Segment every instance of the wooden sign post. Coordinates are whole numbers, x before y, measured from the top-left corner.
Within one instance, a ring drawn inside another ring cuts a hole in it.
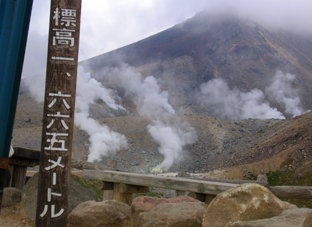
[[[70,169],[73,134],[75,103],[79,39],[80,24],[81,4],[81,0],[51,0],[49,37],[47,67],[44,109],[40,163],[37,204],[36,226],[48,227],[52,226],[57,227],[65,227],[67,223],[68,209],[69,187]]]

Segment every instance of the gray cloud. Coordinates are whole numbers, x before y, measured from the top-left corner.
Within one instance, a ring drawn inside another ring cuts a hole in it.
[[[193,16],[199,11],[206,9],[212,13],[225,13],[234,12],[241,16],[249,18],[271,28],[281,28],[291,30],[295,32],[303,32],[308,34],[312,34],[312,14],[310,13],[312,9],[312,2],[307,0],[299,0],[295,1],[291,0],[224,0],[216,1],[198,0],[195,2],[191,0],[177,0],[165,1],[149,0],[145,1],[135,0],[106,1],[98,0],[89,0],[87,1],[82,1],[82,16],[79,60],[83,60],[118,48],[140,40],[168,28]],[[26,70],[24,76],[40,73],[39,69],[46,68],[42,61],[33,61],[33,59],[46,55],[46,47],[41,47],[43,43],[47,43],[50,0],[34,0],[28,43],[27,54],[25,58],[25,68],[34,70]],[[36,43],[40,43],[40,47],[35,46]],[[44,56],[39,59],[46,59]]]

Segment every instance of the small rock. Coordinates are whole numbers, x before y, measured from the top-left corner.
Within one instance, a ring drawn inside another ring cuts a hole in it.
[[[27,117],[23,120],[27,123],[30,123],[31,121],[31,119]]]
[[[21,190],[18,189],[14,187],[7,187],[9,188],[4,188],[3,195],[2,203],[2,207],[11,207],[16,205],[22,201],[22,194]]]
[[[259,174],[257,177],[257,181],[263,181],[268,182],[268,176],[267,178],[266,174]]]

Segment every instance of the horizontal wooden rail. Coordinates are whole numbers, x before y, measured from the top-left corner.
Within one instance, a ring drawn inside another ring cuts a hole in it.
[[[96,164],[81,160],[73,159],[71,161],[71,167],[74,168],[83,170],[83,177],[89,179],[94,179],[106,182],[107,183],[99,186],[105,189],[111,190],[114,183],[119,184],[124,184],[138,186],[142,186],[164,188],[179,191],[193,192],[192,196],[202,196],[199,194],[216,195],[223,191],[244,183],[257,183],[269,188],[277,197],[285,199],[312,199],[312,186],[275,186],[273,187],[269,186],[267,182],[235,180],[213,179],[201,179],[199,180],[191,178],[164,177],[150,174],[142,174],[123,172],[115,168],[118,166],[111,166],[109,162],[107,166]],[[15,152],[10,161],[10,165],[21,165],[21,160],[24,162],[30,160],[36,162],[38,162],[40,158],[40,151],[29,149],[14,147]],[[113,184],[108,186],[107,182],[111,182]],[[20,181],[24,183],[24,180]]]
[[[199,193],[204,194],[216,195],[233,187],[238,186],[238,184],[225,183],[221,182],[214,182],[198,180],[189,179],[173,177],[165,177],[154,175],[148,174],[128,173],[128,172],[110,171],[106,170],[104,171],[86,170],[86,168],[83,172],[83,178],[99,180],[107,182],[121,183],[126,184],[132,185],[153,187],[184,191]]]
[[[71,159],[71,167],[74,168],[84,170],[82,169],[99,170],[117,170],[113,167],[112,167],[96,164],[89,162],[81,160],[73,159]]]
[[[132,173],[115,171],[101,170],[103,171],[89,170],[85,169],[83,172],[83,178],[92,179],[98,180],[106,182],[120,183],[132,185],[152,187],[162,188],[196,193],[201,194],[212,195],[216,195],[231,188],[239,185],[242,183],[249,183],[244,181],[236,181],[236,184],[232,183],[190,179],[190,178],[169,177],[165,177],[156,175]],[[273,187],[268,187],[271,192],[281,199],[312,199],[312,186],[275,186]],[[254,181],[251,183],[259,183]]]
[[[269,188],[272,192],[274,194],[278,197],[284,199],[312,199],[312,187],[310,186],[272,186],[274,187],[269,187]]]

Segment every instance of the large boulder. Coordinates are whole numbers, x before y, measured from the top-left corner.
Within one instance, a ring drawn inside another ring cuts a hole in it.
[[[22,201],[22,194],[21,190],[18,189],[14,187],[7,187],[9,188],[4,188],[3,195],[2,203],[2,207],[11,207],[16,205]]]
[[[106,227],[130,227],[130,207],[126,204],[112,200],[107,200],[102,202],[88,201],[80,204],[69,214],[68,219],[68,223],[67,227],[99,227],[97,226]]]
[[[312,222],[304,224],[304,223],[306,219],[309,214],[312,214],[312,210],[311,209],[303,208],[293,208],[295,209],[290,209],[283,211],[280,215],[270,218],[258,220],[250,221],[244,221],[238,222],[230,226],[233,227],[305,227],[303,226],[309,227],[307,226],[312,227]]]
[[[131,226],[148,226],[152,225],[157,226],[198,226],[202,226],[202,218],[207,205],[197,200],[187,196],[180,196],[169,199],[149,197],[138,197],[133,200],[131,207]]]
[[[203,222],[203,227],[226,227],[230,226],[239,221],[244,221],[255,220],[274,217],[280,214],[285,210],[292,208],[296,208],[296,206],[291,204],[287,202],[284,202],[279,199],[270,191],[266,188],[258,184],[252,183],[247,183],[233,188],[221,193],[215,197],[209,205],[204,215]]]
[[[36,216],[37,199],[38,185],[38,173],[28,180],[25,186],[23,187],[22,192],[22,200],[25,211],[27,215],[30,219],[35,220]],[[70,178],[69,189],[69,197],[68,212],[70,212],[79,204],[86,201],[93,200],[97,200],[97,194],[94,190],[88,189],[79,184],[77,181],[72,178]]]
[[[312,211],[310,211],[307,215],[303,224],[302,227],[312,227]]]

